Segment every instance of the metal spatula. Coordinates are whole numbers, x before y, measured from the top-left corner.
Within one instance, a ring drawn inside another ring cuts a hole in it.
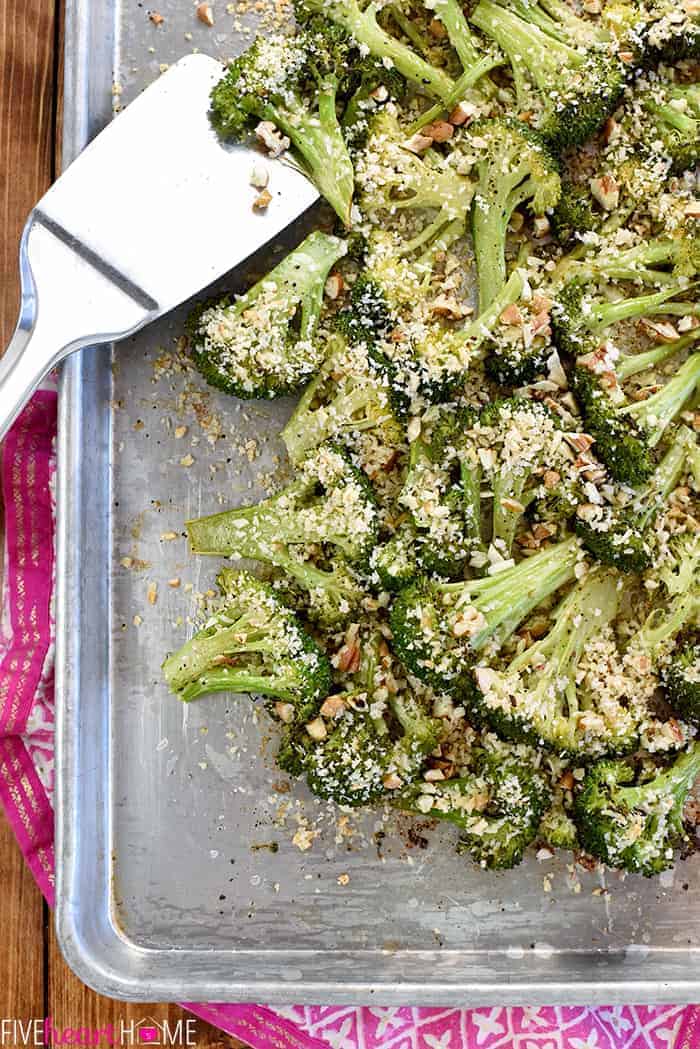
[[[23,234],[20,251],[22,297],[19,323],[7,351],[0,360],[0,439],[43,376],[66,355],[82,347],[122,339],[179,304],[249,256],[287,226],[317,199],[318,193],[304,177],[288,164],[273,163],[269,189],[273,199],[263,214],[253,212],[252,167],[262,159],[252,148],[222,146],[211,128],[207,117],[209,92],[222,73],[221,63],[202,55],[184,57],[126,108],[85,150],[50,189],[31,213]]]

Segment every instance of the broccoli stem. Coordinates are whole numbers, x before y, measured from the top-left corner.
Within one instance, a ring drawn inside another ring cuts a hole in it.
[[[628,298],[622,298],[616,302],[594,305],[587,316],[588,326],[592,331],[599,331],[620,322],[643,316],[652,316],[656,314],[677,314],[684,315],[697,313],[700,308],[697,303],[674,303],[667,301],[679,293],[676,286],[654,293]]]
[[[469,68],[464,71],[457,79],[452,90],[448,96],[425,111],[407,130],[410,136],[429,124],[439,119],[452,110],[458,103],[464,99],[466,93],[478,82],[484,78],[479,90],[487,97],[493,93],[491,89],[491,80],[487,78],[487,74],[493,69],[503,64],[503,58],[498,55],[483,55]]]
[[[655,394],[645,400],[626,405],[618,410],[619,414],[630,416],[635,422],[647,431],[648,445],[653,448],[660,442],[667,427],[678,415],[700,385],[700,353],[693,353],[670,380]]]
[[[387,12],[400,30],[414,46],[424,57],[430,54],[430,43],[419,30],[410,18],[405,15],[397,5],[393,4],[388,4],[384,10]]]
[[[689,443],[695,439],[687,427],[681,427],[672,443],[651,476],[640,496],[642,507],[639,520],[640,528],[646,528],[674,490],[683,474],[686,466]]]
[[[207,670],[196,680],[187,685],[178,692],[178,698],[182,701],[188,703],[204,695],[219,692],[230,692],[242,694],[256,694],[273,696],[277,698],[293,701],[297,698],[298,682],[295,678],[277,674],[273,676],[264,676],[228,667],[222,667],[214,670]]]
[[[465,71],[482,58],[466,19],[461,5],[454,0],[432,0],[429,5],[446,30],[451,44],[458,56],[462,66]]]
[[[337,83],[329,77],[319,85],[318,115],[310,116],[302,103],[298,101],[286,110],[269,104],[260,107],[263,118],[271,121],[287,136],[302,159],[307,174],[347,227],[349,227],[354,185],[354,170],[338,120],[336,109]]]
[[[582,64],[583,58],[577,51],[561,41],[544,33],[539,28],[524,21],[510,11],[489,0],[481,0],[471,17],[472,23],[495,40],[507,55],[512,67],[518,101],[521,108],[528,108],[528,77],[532,78],[541,93],[547,95],[551,89],[552,78],[559,79],[566,67],[577,67]]]
[[[498,321],[503,310],[509,305],[519,300],[525,287],[525,281],[521,269],[515,269],[507,281],[484,309],[479,311],[478,316],[469,324],[456,333],[456,339],[462,343],[475,342],[475,348],[490,336],[492,328]]]
[[[627,354],[620,357],[615,363],[615,372],[619,380],[624,380],[634,375],[655,367],[681,352],[700,338],[700,328],[684,336],[671,343],[664,344],[644,352],[636,354]]]
[[[388,407],[384,418],[355,419],[356,414],[366,406],[368,398],[367,389],[359,385],[350,391],[338,393],[329,404],[315,410],[311,406],[315,392],[312,384],[302,396],[294,413],[280,435],[287,449],[290,460],[294,463],[300,462],[308,452],[327,439],[335,435],[340,431],[361,431],[375,428],[393,417]]]
[[[229,626],[216,628],[208,635],[197,634],[179,650],[164,661],[163,670],[166,680],[173,691],[179,691],[190,681],[204,674],[217,658],[227,658],[233,654],[264,653],[274,654],[274,645],[263,629],[252,621],[248,614],[244,614]]]
[[[628,280],[643,283],[660,284],[675,283],[677,289],[677,277],[672,273],[666,273],[652,267],[662,265],[672,265],[678,258],[681,248],[681,241],[667,237],[646,242],[622,252],[618,252],[608,257],[604,254],[590,263],[581,265],[581,272],[594,277],[599,274],[611,280]]]
[[[613,794],[617,804],[627,809],[643,808],[654,803],[654,799],[671,795],[674,800],[672,811],[676,819],[680,820],[686,797],[691,785],[700,772],[700,743],[695,743],[667,769],[660,773],[652,780],[635,787],[618,787]]]
[[[482,612],[486,622],[483,628],[470,637],[470,648],[478,652],[492,637],[500,643],[510,636],[524,618],[547,597],[573,578],[580,551],[578,540],[573,537],[542,551],[512,567],[489,577],[464,582],[440,584],[437,590],[444,594],[455,594],[458,604],[471,604]]]
[[[384,30],[377,21],[378,3],[370,3],[363,11],[355,0],[335,0],[329,12],[323,0],[307,0],[306,6],[341,25],[361,45],[365,45],[376,58],[391,60],[400,73],[423,92],[434,98],[445,100],[450,96],[454,86],[453,79],[418,55],[409,47]]]
[[[506,471],[501,471],[495,476],[493,484],[493,516],[492,539],[502,541],[507,551],[511,552],[516,533],[521,516],[521,512],[513,512],[504,505],[504,499],[514,499],[526,509],[535,497],[535,491],[525,494],[525,487],[529,480],[529,475],[525,473],[516,476]]]

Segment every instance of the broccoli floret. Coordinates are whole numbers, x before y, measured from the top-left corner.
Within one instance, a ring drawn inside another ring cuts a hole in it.
[[[552,302],[550,297],[538,291],[527,301],[518,303],[514,310],[506,310],[499,319],[499,323],[492,328],[490,335],[484,345],[485,357],[484,364],[487,375],[500,385],[515,387],[525,386],[547,372],[556,349],[553,344],[550,317]]]
[[[414,529],[404,527],[387,541],[376,547],[372,553],[370,561],[372,569],[376,572],[380,588],[391,592],[400,590],[415,579],[419,571],[416,559],[416,537]]]
[[[317,20],[291,38],[283,35],[258,36],[250,48],[231,63],[224,77],[213,89],[211,99],[211,120],[216,131],[226,140],[242,140],[258,121],[271,122],[291,141],[301,167],[331,205],[345,225],[349,227],[354,185],[353,166],[337,113],[340,96],[351,87],[352,73],[362,60],[355,44],[341,31]]]
[[[664,669],[662,677],[665,693],[665,697],[671,708],[683,718],[695,725],[700,724],[700,641],[688,643],[673,655],[669,663]]]
[[[580,550],[576,539],[569,539],[544,549],[518,564],[481,579],[450,583],[423,580],[403,589],[393,601],[390,616],[394,649],[406,668],[418,678],[441,689],[454,689],[476,663],[478,654],[490,642],[492,646],[500,646],[536,606],[574,577]]]
[[[624,85],[623,68],[611,49],[597,50],[592,46],[580,46],[580,40],[570,43],[549,34],[511,9],[491,0],[481,0],[471,16],[471,22],[497,43],[508,57],[512,69],[519,112],[535,112],[539,129],[556,152],[584,143],[602,124],[615,107]],[[533,9],[538,5],[522,5]]]
[[[550,491],[544,484],[545,471],[556,471],[559,475],[558,487],[571,471],[571,457],[565,434],[553,413],[543,404],[521,397],[494,400],[485,407],[471,426],[464,427],[459,449],[461,488],[465,495],[465,511],[472,536],[483,540],[485,547],[493,545],[501,557],[510,558],[517,531],[529,506],[536,500],[544,498]],[[491,494],[490,526],[480,511],[480,500],[484,490]]]
[[[562,756],[574,758],[633,751],[638,743],[638,729],[643,713],[628,702],[630,696],[613,694],[611,686],[601,687],[607,675],[621,662],[611,625],[618,612],[618,583],[611,575],[594,572],[573,588],[554,611],[551,626],[545,636],[520,650],[503,671],[482,663],[475,668],[473,680],[466,685],[465,698],[466,705],[503,737],[543,745]]]
[[[589,283],[600,278],[606,283],[624,280],[657,280],[666,285],[669,281],[669,275],[658,271],[651,271],[642,264],[635,253],[634,259],[621,255],[616,259],[604,259],[582,266],[580,275],[570,280],[557,292],[552,311],[552,326],[555,343],[561,351],[573,357],[595,351],[604,339],[604,332],[620,322],[663,314],[683,316],[696,314],[698,310],[697,302],[671,302],[679,293],[677,282],[658,291],[630,296],[613,287],[608,290],[617,294],[615,301],[611,301],[604,291],[595,291],[592,295],[588,290]],[[680,250],[679,242],[669,240],[664,244],[674,245],[668,252]]]
[[[371,711],[366,692],[345,693],[333,698],[333,713],[330,719],[321,716],[307,728],[314,742],[304,755],[304,769],[310,789],[319,797],[333,800],[339,804],[354,806],[367,804],[415,779],[420,772],[428,755],[437,746],[442,730],[442,722],[427,715],[414,695],[408,689],[389,697],[388,707],[400,731],[398,738],[385,717]]]
[[[281,433],[291,461],[296,465],[324,441],[331,438],[341,441],[356,442],[359,436],[371,431],[380,437],[382,442],[396,447],[402,441],[402,430],[397,418],[401,404],[394,386],[391,366],[383,356],[363,342],[352,346],[339,334],[329,340],[328,355],[318,374],[303,393],[291,417]]]
[[[552,848],[558,848],[575,851],[580,848],[580,844],[576,824],[563,805],[560,799],[556,798],[546,811],[540,823],[537,834],[537,840]]]
[[[226,511],[187,522],[187,532],[193,552],[255,559],[282,569],[308,593],[311,614],[327,625],[345,617],[363,596],[362,585],[346,562],[366,566],[378,533],[378,510],[368,481],[341,450],[325,445],[303,462],[293,482],[278,494],[250,507]],[[322,570],[306,554],[310,545],[333,550],[331,571]]]
[[[505,286],[488,308],[459,330],[444,330],[437,327],[411,342],[412,362],[417,374],[421,391],[429,401],[447,400],[464,378],[470,368],[490,355],[493,349],[493,334],[505,309],[521,298],[525,284],[522,270],[516,269],[511,274]]]
[[[492,753],[481,751],[475,758],[473,772],[460,778],[441,782],[416,784],[401,793],[396,801],[397,807],[424,817],[445,820],[457,826],[461,833],[457,851],[469,853],[473,860],[481,866],[492,870],[512,868],[521,862],[525,848],[535,839],[539,824],[548,802],[549,792],[543,777],[526,758],[517,753],[509,754],[499,750]]]
[[[333,4],[324,0],[300,0],[295,7],[296,18],[304,24],[311,16],[319,16],[339,26],[355,40],[361,49],[365,49],[381,61],[389,62],[398,69],[405,79],[422,93],[440,101],[446,107],[458,101],[466,91],[499,62],[497,56],[489,56],[478,52],[458,5],[454,0],[443,0],[438,15],[443,21],[462,62],[469,63],[456,81],[444,71],[427,61],[409,46],[387,32],[376,19],[381,6],[373,2],[363,7],[355,0],[334,0]]]
[[[337,328],[351,345],[364,344],[370,348],[387,335],[395,325],[395,319],[385,293],[379,281],[371,275],[363,272],[352,286],[349,304],[339,311],[336,321]]]
[[[670,84],[647,94],[643,104],[652,118],[650,132],[653,136],[654,152],[661,152],[670,158],[671,164],[671,171],[682,172],[693,168],[700,159],[700,86],[696,84]]]
[[[248,573],[223,570],[216,579],[222,595],[220,605],[196,634],[163,662],[163,673],[168,686],[185,703],[212,692],[253,693],[274,697],[290,706],[291,717],[302,721],[309,717],[330,686],[331,670],[328,659],[290,610],[281,603],[271,588]]]
[[[688,450],[695,437],[688,428],[682,427],[645,485],[634,493],[626,504],[614,507],[587,503],[579,506],[576,521],[576,531],[586,547],[598,560],[619,570],[641,572],[653,562],[655,548],[654,521],[688,467]]]
[[[667,429],[680,414],[694,395],[700,381],[700,354],[694,353],[659,391],[644,400],[620,403],[615,395],[615,384],[609,382],[610,369],[599,375],[588,358],[582,358],[578,366],[573,368],[570,378],[571,384],[581,408],[587,429],[595,439],[597,455],[616,480],[636,487],[645,482],[654,471],[653,450],[662,440]],[[649,364],[656,364],[665,359],[668,347],[655,351],[646,359]],[[634,359],[625,362],[629,374],[636,370]],[[614,367],[611,375],[615,379]]]
[[[471,509],[471,494],[462,483],[462,466],[457,449],[461,434],[471,418],[471,412],[445,411],[433,425],[432,434],[418,436],[410,445],[407,475],[398,502],[410,513],[415,534],[415,558],[423,571],[449,578],[460,577],[471,551],[480,543],[479,518]],[[475,503],[478,511],[478,490]]]
[[[643,625],[630,643],[630,649],[642,653],[653,665],[683,631],[695,628],[700,617],[700,536],[691,532],[683,532],[672,536],[662,553],[658,564],[649,570],[648,579],[652,592],[659,596],[659,601],[648,615]]]
[[[466,225],[474,189],[462,162],[465,144],[464,137],[458,134],[449,144],[448,153],[442,154],[433,149],[419,155],[406,148],[406,134],[394,114],[385,109],[375,116],[365,151],[358,160],[357,180],[362,192],[360,203],[364,214],[372,216],[382,215],[399,216],[408,214],[421,220],[423,227],[395,241],[390,252],[385,237],[381,243],[382,255],[390,254],[389,262],[396,265],[399,259],[413,258],[413,262],[428,272],[432,269],[433,250],[443,250],[463,233]],[[432,216],[426,221],[426,213]]]
[[[674,849],[683,846],[688,840],[683,824],[683,808],[692,785],[700,770],[700,744],[695,744],[651,779],[639,780],[632,765],[625,761],[602,760],[588,769],[575,804],[575,816],[581,841],[586,850],[609,866],[651,877],[673,866]]]
[[[507,279],[505,251],[508,225],[515,209],[527,203],[535,215],[542,215],[556,204],[560,190],[560,180],[556,163],[539,134],[517,120],[506,118],[477,121],[470,130],[469,142],[476,156],[477,185],[471,210],[471,224],[477,271],[480,311],[484,311],[504,288]]]
[[[315,231],[266,276],[244,294],[232,301],[229,297],[198,305],[190,315],[187,325],[191,354],[196,366],[210,384],[241,398],[271,398],[291,394],[308,382],[323,361],[324,349],[314,339],[323,302],[324,285],[330,269],[346,252],[343,240]]]
[[[559,199],[551,214],[551,224],[558,241],[565,246],[576,241],[585,234],[598,229],[601,223],[594,207],[593,198],[588,187],[580,186],[569,179],[562,179]]]
[[[674,64],[686,59],[700,59],[700,23],[696,15],[686,10],[674,0],[620,0],[605,5],[603,13],[604,21],[621,41],[621,45],[635,54],[637,64],[641,61],[646,67],[655,67],[661,63]]]

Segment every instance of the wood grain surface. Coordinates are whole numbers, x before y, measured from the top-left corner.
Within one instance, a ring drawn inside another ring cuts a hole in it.
[[[17,260],[19,238],[27,213],[55,176],[58,162],[62,65],[61,31],[62,17],[61,5],[53,0],[0,0],[0,220],[3,233],[0,257],[0,353],[5,346],[15,324],[19,299]],[[133,1006],[98,996],[84,986],[65,965],[53,934],[52,917],[32,879],[6,820],[0,812],[0,1017],[24,1020],[52,1017],[55,1028],[77,1027],[103,1028],[120,1020],[168,1019],[172,1028],[177,1019],[193,1017],[176,1006],[154,1004]],[[196,1019],[194,1042],[203,1049],[225,1049],[244,1045],[201,1021]],[[0,504],[0,550],[2,546],[2,508]]]

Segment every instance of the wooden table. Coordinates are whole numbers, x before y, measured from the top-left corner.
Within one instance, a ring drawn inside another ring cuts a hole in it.
[[[0,0],[0,212],[3,235],[0,260],[0,348],[7,344],[16,320],[19,298],[17,260],[19,235],[28,211],[52,181],[59,166],[60,108],[62,77],[62,21],[61,0]],[[0,1017],[22,1019],[52,1017],[56,1028],[79,1027],[101,1028],[118,1019],[139,1020],[150,1015],[157,1021],[168,1018],[171,1024],[188,1014],[174,1006],[156,1005],[131,1006],[104,998],[88,990],[68,969],[55,942],[51,916],[25,864],[4,816],[0,813]],[[236,1047],[242,1044],[201,1021],[196,1021],[196,1045],[203,1047]],[[0,546],[2,539],[2,509],[0,505]]]

